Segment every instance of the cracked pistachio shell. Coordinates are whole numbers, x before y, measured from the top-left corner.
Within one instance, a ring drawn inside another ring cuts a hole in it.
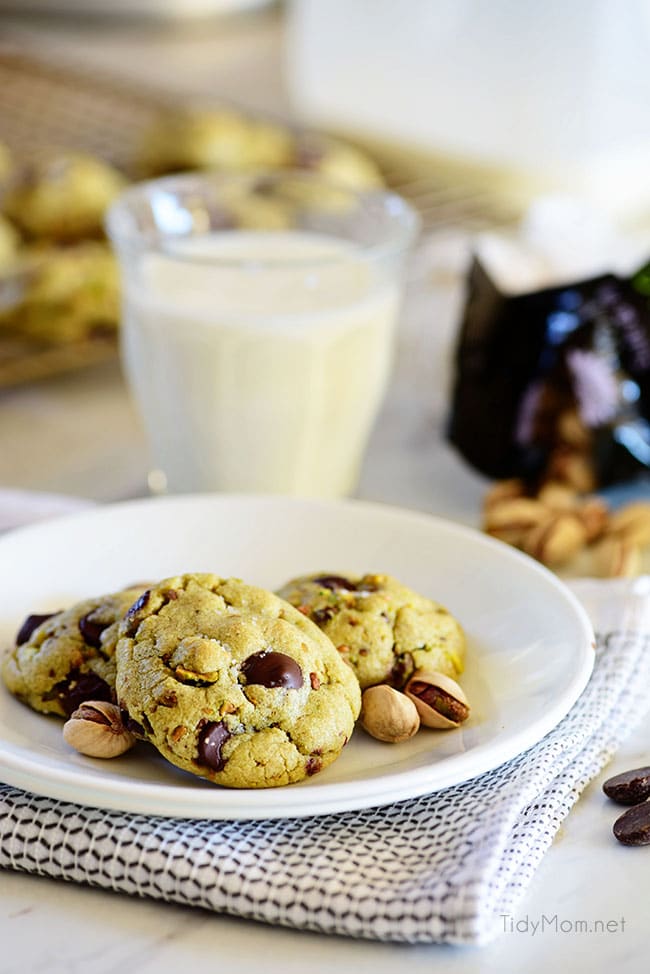
[[[469,706],[466,695],[458,683],[445,674],[421,668],[415,672],[409,680],[404,690],[405,695],[414,703],[424,726],[436,729],[452,729],[458,727],[469,715]]]

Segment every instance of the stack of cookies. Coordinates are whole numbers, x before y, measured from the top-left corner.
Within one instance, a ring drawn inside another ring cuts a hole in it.
[[[418,711],[425,697],[432,702],[431,680],[443,697],[463,668],[464,636],[458,623],[444,608],[383,574],[351,578],[335,575],[309,575],[289,582],[278,595],[235,579],[226,579],[210,574],[185,574],[78,603],[67,610],[27,617],[3,662],[2,673],[7,689],[36,711],[68,718],[63,735],[74,748],[93,757],[113,757],[125,752],[137,739],[148,742],[173,765],[218,784],[241,789],[285,785],[310,777],[335,761],[349,740],[360,712],[362,689],[383,687],[410,705],[409,696],[400,692],[412,684]]]
[[[196,170],[228,173],[298,169],[319,174],[332,183],[355,189],[373,189],[384,184],[378,167],[366,153],[346,143],[309,133],[295,133],[288,128],[229,109],[187,109],[160,113],[143,132],[126,172],[119,171],[105,159],[69,148],[44,149],[38,156],[18,157],[0,142],[0,339],[46,345],[50,343],[67,346],[86,341],[103,341],[116,336],[120,315],[120,284],[117,263],[105,238],[103,223],[107,208],[131,180]],[[263,193],[246,194],[243,187],[222,210],[224,228],[276,230],[291,225],[292,213],[288,202],[265,198]]]

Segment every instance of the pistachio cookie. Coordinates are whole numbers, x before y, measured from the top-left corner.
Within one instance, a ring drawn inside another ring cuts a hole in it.
[[[8,689],[22,701],[39,712],[68,716],[85,700],[112,700],[115,682],[115,650],[119,623],[130,605],[142,594],[143,586],[136,586],[117,593],[81,601],[65,611],[27,616],[16,637],[16,645],[5,657],[2,664],[2,676]]]
[[[273,123],[255,120],[228,109],[215,110],[191,110],[162,114],[145,133],[136,168],[143,174],[149,176],[192,170],[236,171],[282,167],[290,164],[293,151],[293,138],[289,132]]]
[[[11,269],[15,265],[20,242],[18,233],[10,222],[0,214],[0,276]]]
[[[318,173],[325,179],[330,181],[334,184],[354,189],[364,190],[375,189],[384,185],[384,181],[376,164],[367,154],[355,146],[329,138],[324,138],[310,134],[301,136],[298,142],[295,161],[296,166]]]
[[[314,774],[335,760],[349,738],[360,709],[360,691],[357,680],[319,628],[274,594],[233,579],[225,580],[210,574],[188,574],[167,579],[147,592],[133,605],[122,624],[117,650],[117,693],[120,706],[142,727],[144,736],[174,765],[224,786],[242,788],[284,785]]]
[[[465,638],[460,624],[442,605],[412,591],[390,576],[381,574],[366,574],[362,578],[323,574],[298,577],[288,583],[277,593],[315,622],[333,642],[342,658],[353,668],[362,688],[385,682],[400,689],[416,669],[431,669],[455,677],[462,671],[465,648]]]
[[[0,309],[0,328],[29,341],[63,343],[114,336],[118,329],[120,297],[118,267],[114,256],[106,245],[98,241],[86,241],[63,248],[47,247],[24,254],[18,266],[15,283],[15,301]]]
[[[23,167],[4,199],[5,212],[29,238],[66,242],[103,235],[103,216],[108,206],[125,185],[123,177],[109,164],[93,156],[66,152],[46,155]]]

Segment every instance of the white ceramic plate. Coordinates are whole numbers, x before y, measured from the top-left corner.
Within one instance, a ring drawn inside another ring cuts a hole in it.
[[[561,582],[526,556],[469,529],[425,515],[365,503],[226,496],[197,496],[141,501],[97,509],[23,529],[0,538],[0,645],[9,645],[24,615],[62,607],[77,599],[115,589],[134,581],[190,571],[210,571],[274,588],[293,575],[311,571],[351,572],[384,571],[446,605],[463,622],[470,648],[463,682],[473,708],[468,723],[453,732],[421,731],[414,739],[399,745],[380,744],[358,729],[339,760],[317,776],[294,786],[265,790],[227,790],[175,769],[144,746],[123,757],[105,762],[74,754],[62,740],[59,720],[35,714],[0,688],[0,780],[34,792],[87,805],[136,812],[210,819],[249,819],[305,816],[375,806],[428,793],[465,780],[497,766],[535,743],[567,713],[587,682],[593,665],[592,630],[583,609]]]

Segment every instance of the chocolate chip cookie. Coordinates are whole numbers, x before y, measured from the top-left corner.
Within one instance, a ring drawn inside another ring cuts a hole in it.
[[[117,648],[117,701],[164,757],[178,767],[227,787],[252,788],[285,785],[311,776],[335,760],[349,738],[360,709],[360,689],[354,674],[342,661],[329,640],[310,620],[273,594],[235,579],[225,580],[212,574],[190,574],[169,578],[147,592],[132,606],[123,622]]]
[[[7,191],[4,201],[5,212],[30,239],[70,242],[89,237],[103,236],[103,218],[105,210],[125,185],[125,180],[113,167],[99,158],[81,153],[67,152],[55,152],[44,154],[23,167]]]
[[[382,186],[384,182],[376,163],[365,153],[355,146],[329,138],[325,138],[310,133],[299,137],[294,165],[320,174],[326,180],[335,185],[358,189],[374,189]]]
[[[336,646],[340,655],[354,670],[362,688],[385,683],[401,689],[416,669],[428,668],[455,677],[462,671],[465,648],[465,638],[460,624],[442,605],[412,591],[390,576],[382,574],[367,574],[362,577],[322,574],[302,576],[289,582],[277,593],[316,623]]]
[[[291,164],[293,155],[293,136],[289,131],[269,122],[256,120],[229,109],[185,110],[162,114],[145,132],[136,167],[145,177],[190,170],[240,171],[283,167]]]
[[[45,246],[33,250],[20,258],[16,266],[18,276],[16,280],[15,298],[0,308],[0,329],[8,335],[34,342],[74,343],[85,339],[106,338],[116,333],[119,322],[120,288],[117,262],[109,247],[98,241],[84,241],[65,247]]]
[[[2,677],[8,689],[22,701],[37,711],[67,717],[85,700],[112,700],[115,682],[115,650],[119,623],[130,605],[142,594],[143,586],[136,586],[113,594],[85,600],[64,611],[28,616],[17,634],[15,647],[7,653],[2,664]]]

